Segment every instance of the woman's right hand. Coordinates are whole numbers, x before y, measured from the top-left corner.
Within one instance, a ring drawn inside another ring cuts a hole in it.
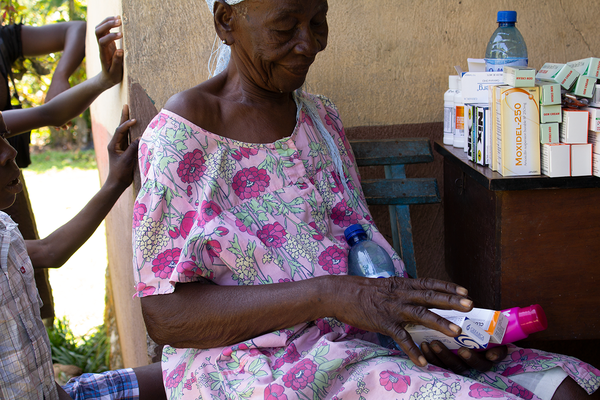
[[[464,312],[471,311],[474,302],[467,298],[467,290],[457,284],[426,278],[418,279],[398,278],[377,279],[349,276],[346,284],[342,283],[339,290],[335,317],[339,320],[357,328],[380,333],[392,337],[416,365],[425,366],[427,361],[404,327],[409,323],[419,324],[439,331],[449,336],[456,336],[461,333],[459,327],[429,310],[429,308],[452,309]]]

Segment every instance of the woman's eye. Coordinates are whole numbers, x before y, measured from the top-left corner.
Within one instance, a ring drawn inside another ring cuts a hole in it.
[[[295,28],[296,27],[292,27],[290,28],[281,28],[275,29],[275,32],[282,34],[289,34],[293,32]]]
[[[326,22],[326,18],[318,18],[320,19],[315,19],[310,23],[314,26],[318,26],[317,27],[322,25]]]

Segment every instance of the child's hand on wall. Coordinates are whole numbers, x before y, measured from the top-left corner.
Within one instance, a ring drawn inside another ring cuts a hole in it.
[[[129,110],[128,105],[124,105],[122,112],[120,125],[116,130],[114,135],[108,146],[109,162],[109,173],[106,184],[118,184],[123,190],[131,184],[133,179],[133,172],[136,164],[139,139],[137,139],[129,145],[129,129],[136,123],[136,119],[129,119]]]
[[[122,23],[120,15],[113,17],[108,17],[95,28],[95,33],[98,41],[100,58],[102,66],[102,78],[107,87],[111,87],[121,82],[123,75],[123,59],[124,53],[122,49],[117,49],[115,41],[122,38],[122,32],[111,32],[111,29],[121,26]]]

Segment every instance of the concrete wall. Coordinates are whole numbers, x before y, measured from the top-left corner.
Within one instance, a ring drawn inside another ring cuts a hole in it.
[[[142,317],[139,299],[132,300],[134,284],[131,263],[132,257],[131,234],[131,224],[134,199],[134,193],[131,187],[123,194],[109,214],[106,220],[108,260],[108,274],[111,279],[111,290],[106,292],[113,295],[112,302],[118,306],[113,310],[118,328],[118,336],[110,339],[120,341],[112,344],[114,348],[121,348],[122,362],[125,367],[134,367],[148,364],[146,345],[146,332]],[[119,124],[122,106],[128,102],[128,94],[127,85],[120,84],[101,94],[91,107],[93,134],[101,182],[105,181],[108,174],[108,154],[106,148],[115,130]],[[86,64],[88,76],[94,76],[101,70],[94,28],[106,17],[112,15],[122,15],[121,2],[117,0],[103,0],[88,2],[88,19],[86,49]],[[127,82],[127,71],[123,82]]]
[[[338,105],[346,126],[415,124],[415,134],[409,129],[388,130],[383,135],[419,136],[426,135],[434,139],[442,139],[441,125],[432,124],[440,130],[423,130],[421,124],[438,122],[443,120],[443,94],[447,87],[448,75],[454,73],[453,65],[460,65],[466,70],[468,57],[482,57],[488,40],[496,26],[495,19],[498,10],[513,9],[518,12],[518,26],[528,45],[530,66],[538,68],[545,62],[564,62],[590,56],[600,56],[600,43],[595,22],[600,20],[600,8],[595,0],[560,1],[528,0],[491,1],[487,0],[426,0],[422,1],[392,0],[330,0],[329,24],[330,28],[329,46],[317,59],[308,77],[309,91],[328,95]],[[214,38],[212,19],[203,0],[122,0],[129,99],[136,117],[141,121],[135,133],[139,135],[155,111],[160,109],[171,95],[201,82],[207,77],[207,64]],[[417,262],[421,276],[447,277],[443,263],[443,210],[442,205],[413,208]],[[94,106],[95,129],[100,123],[110,133],[117,118],[114,113],[97,114],[105,101]],[[89,0],[90,17],[99,20],[108,13],[106,0]],[[442,164],[438,156],[433,165],[413,172],[437,177],[441,185]],[[129,223],[122,222],[122,229],[129,229]],[[127,252],[121,259],[127,261],[131,253]]]

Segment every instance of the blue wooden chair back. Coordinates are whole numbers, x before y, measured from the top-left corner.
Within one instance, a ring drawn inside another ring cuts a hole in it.
[[[437,203],[441,201],[436,178],[406,178],[405,164],[426,163],[433,161],[433,156],[429,139],[425,138],[402,138],[400,139],[366,140],[354,140],[350,141],[358,166],[384,166],[385,179],[367,179],[362,181],[362,187],[369,205],[388,205],[393,242],[393,247],[402,258],[410,276],[416,279],[417,275],[409,204],[426,204]]]

